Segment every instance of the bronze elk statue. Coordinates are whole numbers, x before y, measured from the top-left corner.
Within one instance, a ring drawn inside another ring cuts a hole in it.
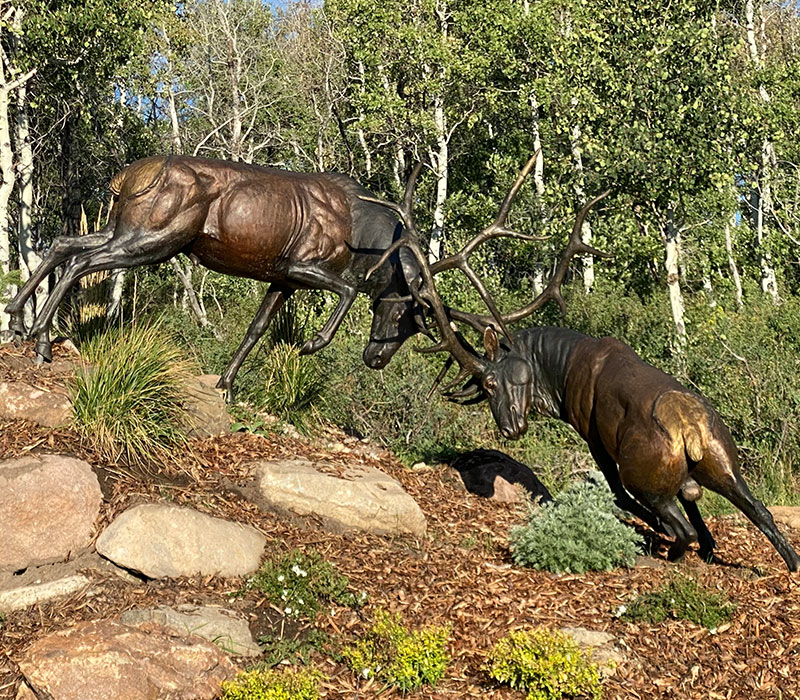
[[[303,355],[318,351],[330,342],[359,291],[371,296],[373,315],[370,339],[362,358],[371,368],[383,368],[406,339],[422,329],[417,303],[408,295],[409,284],[415,283],[419,275],[415,259],[404,249],[383,260],[368,282],[365,275],[402,231],[402,225],[387,208],[368,201],[369,192],[348,176],[332,173],[303,174],[235,162],[184,156],[156,156],[133,162],[111,180],[113,204],[107,225],[95,233],[78,237],[64,236],[55,239],[42,263],[6,308],[12,331],[24,336],[23,308],[40,282],[61,265],[62,275],[31,326],[30,335],[36,338],[35,350],[40,361],[51,359],[50,327],[60,302],[73,284],[91,272],[161,263],[183,252],[194,262],[222,273],[271,283],[244,339],[217,384],[231,400],[236,373],[283,303],[298,289],[328,290],[339,295],[339,302],[328,321],[301,349]]]
[[[517,440],[526,430],[530,410],[568,422],[586,442],[593,457],[608,482],[618,505],[675,540],[668,553],[669,560],[680,560],[693,542],[698,542],[700,556],[711,561],[716,544],[702,518],[696,502],[705,487],[725,497],[763,532],[792,571],[800,570],[800,557],[776,528],[772,515],[751,493],[740,472],[737,450],[727,426],[706,400],[637,356],[629,346],[613,338],[595,338],[561,327],[535,327],[508,333],[507,324],[525,318],[550,298],[565,307],[560,291],[571,257],[577,253],[600,253],[581,243],[581,229],[586,212],[608,192],[590,201],[579,213],[565,251],[543,293],[524,308],[503,317],[487,299],[492,316],[473,315],[446,307],[438,294],[431,271],[420,248],[411,205],[415,179],[411,177],[402,206],[386,202],[405,222],[407,233],[391,247],[407,246],[420,264],[422,284],[412,290],[436,321],[440,342],[421,351],[450,353],[437,381],[438,385],[454,360],[461,367],[457,376],[445,388],[445,397],[469,403],[487,400],[502,436]],[[465,258],[487,237],[494,224],[474,237],[460,252],[437,265],[462,269],[471,280],[475,277]],[[483,332],[484,354],[480,355],[453,325],[457,319]],[[500,211],[504,222],[510,202],[508,196]],[[679,499],[689,520],[681,513],[675,500]],[[478,282],[480,294],[489,296]],[[449,391],[467,381],[461,390]]]

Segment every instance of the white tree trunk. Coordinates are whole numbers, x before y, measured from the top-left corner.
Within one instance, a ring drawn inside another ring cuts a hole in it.
[[[584,171],[582,161],[582,153],[580,145],[581,133],[580,125],[574,124],[571,130],[570,146],[573,165],[575,172],[575,181],[574,190],[581,206],[586,204]],[[590,293],[594,287],[595,277],[593,256],[585,254],[582,258],[584,288],[586,293]],[[591,226],[587,217],[582,224],[581,238],[583,242],[589,246],[592,242]]]
[[[685,307],[680,284],[680,231],[675,224],[673,211],[670,207],[667,213],[667,219],[664,234],[664,240],[666,253],[665,264],[672,317],[675,329],[677,352],[682,356],[685,352],[687,341],[687,336],[685,322]]]
[[[9,90],[6,83],[5,72],[5,66],[0,66],[0,72],[2,76],[0,86],[0,277],[5,277],[10,271],[9,202],[15,184],[14,171],[14,156],[10,139],[9,116]],[[4,308],[6,302],[4,298],[12,295],[13,291],[8,284],[1,284],[0,290],[0,335],[4,335],[9,329],[9,315],[5,313]]]
[[[761,271],[761,286],[764,293],[770,295],[776,304],[779,300],[779,294],[776,276],[769,252],[765,247],[766,231],[764,226],[772,207],[771,184],[771,172],[775,160],[774,147],[768,135],[762,143],[761,164],[758,186],[752,193],[752,219],[756,231]],[[754,70],[760,69],[763,63],[763,52],[759,50],[756,34],[756,25],[754,0],[745,0],[745,16],[746,38],[750,57]],[[770,102],[770,97],[764,85],[760,85],[758,91],[760,100],[764,103]],[[764,28],[763,7],[759,7],[762,35]]]
[[[734,285],[736,303],[738,308],[742,308],[743,304],[743,297],[741,280],[733,251],[733,243],[732,228],[736,225],[735,215],[730,218],[725,227],[725,241],[729,267]]]
[[[204,328],[210,326],[204,306],[201,304],[193,287],[191,276],[191,267],[184,269],[180,262],[176,258],[172,258],[170,262],[172,266],[182,283],[184,290],[184,303],[188,301],[189,306],[200,324]]]
[[[436,127],[438,151],[431,153],[431,159],[434,165],[434,171],[436,178],[436,195],[429,249],[429,261],[433,263],[441,258],[444,226],[444,210],[447,198],[448,184],[448,137],[446,127],[446,118],[444,112],[444,102],[442,96],[436,96],[434,106],[434,122]]]
[[[19,202],[18,238],[20,251],[20,276],[23,283],[29,279],[32,274],[43,261],[34,248],[33,233],[33,200],[34,196],[33,175],[34,166],[33,159],[33,149],[30,135],[26,85],[22,84],[17,91],[16,141],[18,156],[17,172],[18,180]],[[37,288],[35,293],[25,306],[24,319],[27,328],[32,324],[36,310],[41,309],[48,296],[48,281],[46,278]]]

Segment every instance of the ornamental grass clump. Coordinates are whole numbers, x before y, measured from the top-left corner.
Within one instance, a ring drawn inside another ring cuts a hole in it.
[[[497,642],[490,653],[488,667],[489,675],[495,680],[527,693],[527,700],[559,700],[565,697],[579,697],[597,700],[601,697],[600,674],[598,665],[591,662],[591,654],[584,653],[572,639],[563,633],[546,629],[537,629],[528,631],[514,631]]]
[[[289,670],[285,671],[269,670],[253,670],[239,673],[233,681],[223,681],[221,700],[318,700],[320,696],[319,686],[323,676],[318,670]]]
[[[717,593],[703,589],[694,579],[678,574],[671,576],[668,581],[657,590],[639,596],[619,614],[624,619],[630,621],[644,621],[652,623],[659,623],[669,618],[679,620],[687,620],[714,630],[730,619],[735,608],[724,593]]]
[[[195,368],[172,338],[159,323],[110,330],[89,340],[81,349],[86,364],[78,370],[71,384],[71,395],[73,403],[73,423],[78,432],[106,459],[141,466],[155,465],[164,466],[174,462],[174,449],[186,443],[186,433],[190,420],[185,408],[185,387]]]
[[[392,615],[380,609],[375,613],[372,625],[365,636],[343,649],[344,658],[353,671],[364,679],[375,678],[406,693],[425,685],[434,685],[443,677],[450,660],[446,647],[450,636],[449,628],[441,626],[430,626],[411,632],[401,623],[399,615]]]
[[[366,593],[355,595],[348,589],[349,581],[330,563],[324,560],[316,553],[312,552],[307,554],[294,549],[289,554],[266,561],[247,583],[247,590],[257,589],[265,594],[273,604],[280,606],[287,617],[314,619],[324,603],[333,603],[355,608],[360,607],[366,601]]]
[[[553,500],[530,512],[528,524],[512,528],[509,536],[512,558],[516,564],[557,573],[583,573],[587,571],[608,571],[620,566],[632,566],[643,539],[637,532],[620,521],[612,494],[605,484],[591,480],[570,485]]]

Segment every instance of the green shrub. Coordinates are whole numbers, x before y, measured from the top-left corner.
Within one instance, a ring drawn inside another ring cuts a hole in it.
[[[71,386],[74,427],[107,459],[124,461],[130,464],[168,463],[172,460],[174,447],[186,443],[185,432],[190,422],[184,406],[185,386],[194,368],[170,335],[158,323],[108,331],[92,339],[81,348],[87,365],[78,370]]]
[[[263,394],[259,403],[265,407],[269,412],[286,421],[291,422],[299,427],[305,426],[308,415],[321,396],[324,382],[317,363],[313,357],[301,357],[297,346],[280,342],[273,346],[267,353],[264,364],[265,379],[263,385]]]
[[[449,637],[449,629],[445,627],[426,627],[417,631],[410,631],[401,624],[399,615],[393,615],[377,609],[371,627],[365,636],[343,649],[343,656],[354,672],[366,679],[376,678],[407,693],[425,684],[434,685],[442,678],[450,660],[446,648]]]
[[[323,676],[319,671],[313,670],[286,671],[266,670],[252,670],[239,673],[233,681],[223,681],[222,686],[222,700],[316,700],[320,698],[319,685]]]
[[[639,596],[621,614],[622,618],[631,621],[645,621],[658,624],[668,618],[689,620],[712,630],[730,619],[735,607],[723,593],[714,593],[703,589],[693,579],[675,574],[660,588],[655,591]]]
[[[274,604],[282,607],[285,614],[290,617],[314,618],[323,603],[330,602],[357,608],[364,603],[366,594],[355,595],[348,590],[349,582],[347,578],[339,573],[333,565],[325,561],[316,553],[307,554],[294,549],[290,554],[264,562],[257,572],[250,578],[246,586],[248,590],[257,589],[264,593]]]
[[[601,697],[599,666],[591,662],[591,657],[583,652],[572,639],[562,633],[545,629],[514,631],[497,642],[490,653],[488,674],[495,680],[527,693],[527,700],[559,700],[563,697],[586,697],[597,699]]]
[[[517,564],[558,573],[582,573],[592,570],[610,570],[621,565],[632,566],[642,537],[618,519],[612,495],[604,484],[587,481],[573,484],[557,496],[554,501],[546,503],[531,511],[528,524],[512,528],[509,537],[513,560]]]

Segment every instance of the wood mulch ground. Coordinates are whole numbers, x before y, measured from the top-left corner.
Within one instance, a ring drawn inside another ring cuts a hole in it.
[[[130,504],[166,500],[214,515],[251,523],[268,537],[268,554],[286,552],[294,548],[317,551],[348,577],[354,590],[368,592],[368,606],[359,613],[341,609],[322,614],[316,625],[333,639],[348,640],[362,631],[377,606],[400,614],[409,625],[451,624],[453,661],[444,680],[435,688],[417,691],[410,698],[524,698],[524,694],[491,684],[483,669],[487,652],[495,641],[515,628],[578,626],[607,631],[614,635],[630,659],[604,682],[604,698],[656,698],[753,699],[800,698],[800,576],[790,574],[765,537],[739,517],[709,518],[709,526],[718,543],[719,562],[707,566],[691,555],[680,565],[663,565],[666,543],[657,546],[652,565],[606,573],[558,576],[511,566],[507,541],[508,527],[521,521],[520,506],[488,500],[466,492],[457,473],[445,465],[410,471],[388,453],[351,442],[344,451],[330,451],[330,437],[315,443],[278,436],[233,435],[196,442],[191,453],[176,457],[175,476],[167,478],[133,474],[107,465],[101,472],[106,500],[98,531]],[[398,479],[419,504],[428,518],[428,535],[424,541],[393,540],[369,535],[335,535],[258,510],[235,490],[245,479],[247,462],[259,459],[300,456],[342,465],[358,462],[378,467]],[[18,680],[13,663],[36,638],[79,621],[114,616],[128,608],[179,603],[222,603],[251,614],[255,628],[265,632],[280,615],[255,593],[232,599],[241,581],[196,578],[162,581],[133,581],[94,572],[91,592],[6,615],[0,628],[0,698],[13,697]],[[658,588],[675,569],[694,576],[704,587],[724,591],[737,606],[730,627],[714,634],[689,622],[672,620],[657,625],[625,623],[614,612],[637,594]],[[102,467],[92,452],[67,430],[51,431],[20,421],[0,422],[0,459],[35,451],[72,453]],[[399,693],[358,681],[344,665],[318,653],[312,658],[327,676],[324,697],[357,699],[400,697]],[[800,548],[800,534],[783,529],[796,548]]]

